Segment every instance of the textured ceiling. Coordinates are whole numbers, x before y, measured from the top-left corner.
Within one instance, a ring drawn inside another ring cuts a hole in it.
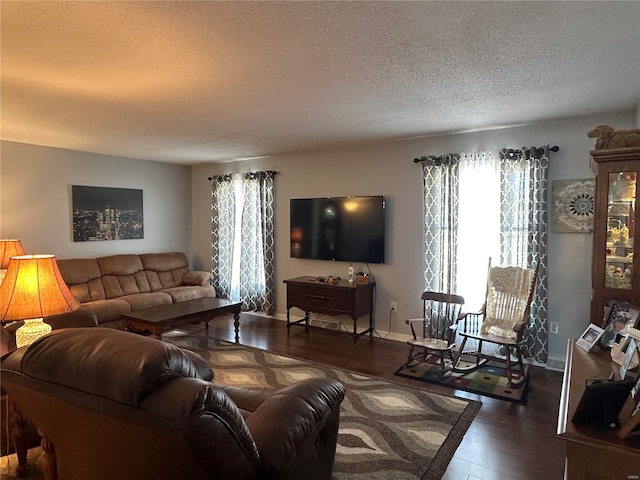
[[[58,2],[1,1],[1,138],[6,140],[187,165],[374,142],[384,140],[479,130],[581,115],[633,110],[640,100],[640,2],[475,2],[343,2],[232,2],[74,1]]]

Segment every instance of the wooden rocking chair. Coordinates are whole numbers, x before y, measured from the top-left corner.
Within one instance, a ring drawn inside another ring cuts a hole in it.
[[[507,376],[510,388],[518,388],[528,377],[528,367],[523,364],[521,349],[524,344],[523,337],[530,318],[530,308],[537,277],[537,270],[511,266],[503,267],[492,267],[489,262],[485,303],[481,311],[465,314],[458,331],[463,338],[456,359],[455,371],[462,372],[475,370],[490,360],[506,363]],[[498,345],[499,355],[481,352],[484,343]],[[467,367],[461,365],[462,355],[475,357],[475,364]],[[477,350],[463,351],[469,338],[476,340]],[[516,359],[512,361],[512,353]]]
[[[455,332],[464,302],[463,296],[444,293],[425,291],[421,296],[423,303],[423,318],[405,320],[411,327],[413,338],[407,342],[410,349],[405,367],[428,361],[430,355],[434,355],[439,363],[442,375],[449,374],[455,363],[454,351],[455,347]],[[417,334],[413,324],[421,324]]]

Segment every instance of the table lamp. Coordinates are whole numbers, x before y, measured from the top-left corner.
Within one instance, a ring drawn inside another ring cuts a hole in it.
[[[24,255],[24,251],[21,244],[20,240],[16,239],[0,239],[0,285],[1,285],[6,274],[6,270],[11,257],[14,256]]]
[[[18,348],[30,344],[38,338],[50,332],[52,327],[44,322],[42,317],[59,314],[71,311],[79,307],[79,303],[71,293],[62,278],[54,255],[25,255],[11,257],[4,282],[0,286],[0,321],[25,320],[25,324],[16,331],[16,343]]]

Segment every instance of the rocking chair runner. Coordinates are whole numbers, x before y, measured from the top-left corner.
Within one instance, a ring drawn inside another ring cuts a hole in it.
[[[459,295],[425,291],[421,296],[423,303],[423,318],[409,319],[405,322],[410,325],[413,337],[409,342],[410,349],[405,367],[427,361],[430,355],[436,355],[443,375],[451,371],[455,363],[453,351],[455,347],[455,329],[465,300]],[[420,324],[419,337],[416,333],[415,324]]]
[[[463,338],[457,355],[455,371],[463,372],[475,370],[490,360],[505,362],[509,386],[514,388],[522,384],[528,377],[528,368],[523,364],[521,349],[524,344],[523,337],[529,322],[531,301],[533,297],[537,276],[537,270],[518,267],[493,267],[489,266],[486,299],[481,311],[465,314],[458,332]],[[481,352],[484,342],[498,345],[504,352],[504,357]],[[475,357],[475,364],[468,367],[461,367],[462,355]],[[468,338],[477,340],[477,350],[463,351]],[[515,354],[515,363],[510,357]]]

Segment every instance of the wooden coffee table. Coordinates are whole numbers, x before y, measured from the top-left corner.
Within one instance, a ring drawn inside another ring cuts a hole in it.
[[[147,309],[123,313],[122,317],[126,319],[126,328],[132,331],[150,331],[154,337],[160,339],[162,333],[179,326],[189,323],[205,322],[205,328],[209,328],[209,323],[213,318],[226,313],[233,313],[234,317],[235,339],[239,342],[239,317],[241,310],[241,303],[225,299],[207,297],[199,299],[155,307]]]

